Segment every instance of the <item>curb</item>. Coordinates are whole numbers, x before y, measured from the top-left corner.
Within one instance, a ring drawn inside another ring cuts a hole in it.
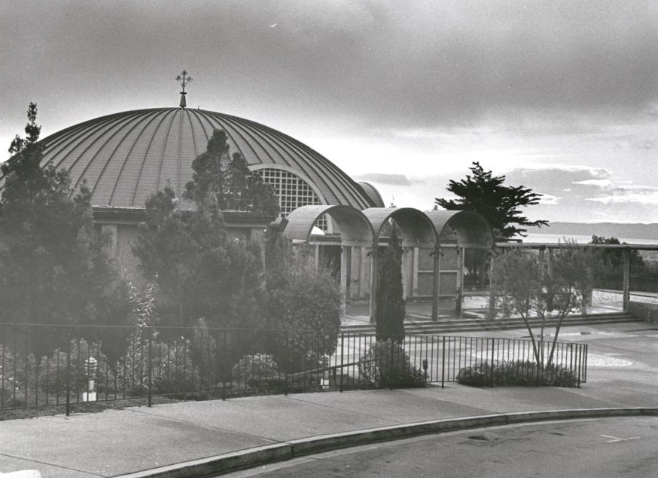
[[[469,429],[558,420],[637,416],[658,416],[658,408],[599,408],[592,409],[553,410],[499,414],[439,420],[326,435],[296,440],[239,451],[221,455],[118,476],[114,478],[204,478],[287,460],[308,455],[340,449],[431,434],[437,434]]]

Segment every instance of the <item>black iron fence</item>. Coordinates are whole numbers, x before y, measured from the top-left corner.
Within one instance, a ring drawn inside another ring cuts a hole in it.
[[[531,384],[540,379],[550,363],[569,374],[577,386],[587,380],[587,344],[557,343],[551,355],[551,342],[543,342],[534,347],[530,341],[513,339],[423,335],[415,335],[378,343],[372,334],[348,333],[331,336],[296,331],[216,329],[201,326],[188,329],[137,327],[88,327],[0,324],[0,410],[8,409],[62,406],[69,412],[73,404],[134,399],[145,399],[150,406],[154,397],[171,397],[177,399],[227,398],[251,394],[419,386],[458,381],[460,371],[476,368],[483,370],[483,364],[505,364],[508,371],[524,377]],[[539,362],[542,366],[526,367]]]

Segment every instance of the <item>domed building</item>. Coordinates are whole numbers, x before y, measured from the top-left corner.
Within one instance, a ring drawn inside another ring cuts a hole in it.
[[[96,208],[143,208],[146,198],[169,183],[179,198],[192,177],[191,164],[195,157],[204,152],[214,130],[218,129],[226,131],[231,151],[242,153],[252,171],[257,170],[265,181],[273,185],[279,198],[282,214],[287,215],[298,207],[311,204],[333,204],[348,205],[361,210],[370,207],[384,207],[381,197],[373,186],[358,184],[322,155],[298,141],[278,131],[258,123],[226,114],[180,107],[149,109],[123,112],[94,119],[69,127],[42,140],[45,164],[68,169],[75,187],[86,179],[92,190],[92,202]],[[194,207],[188,203],[180,205],[184,209]]]
[[[148,197],[168,184],[181,199],[180,208],[190,210],[195,204],[181,200],[186,183],[192,179],[192,161],[205,150],[214,130],[226,131],[231,153],[242,153],[251,171],[258,171],[265,182],[272,185],[278,198],[286,235],[295,242],[306,242],[316,247],[318,261],[321,256],[336,258],[346,305],[351,300],[372,298],[375,285],[372,249],[387,243],[387,228],[393,220],[402,229],[404,252],[403,271],[405,295],[411,298],[433,298],[436,303],[441,294],[456,296],[460,285],[462,267],[455,263],[441,277],[435,251],[439,248],[492,247],[491,231],[482,217],[468,211],[424,213],[411,208],[385,208],[381,195],[372,184],[356,182],[329,160],[308,146],[283,133],[253,121],[225,114],[198,109],[188,109],[182,100],[180,107],[144,109],[117,113],[89,120],[50,135],[42,140],[44,164],[68,170],[74,187],[79,187],[85,180],[91,191],[95,222],[104,230],[112,234],[111,253],[131,277],[140,276],[131,249],[137,235],[137,225],[144,220],[144,205]],[[229,233],[256,238],[276,219],[238,211],[225,211],[225,219]]]

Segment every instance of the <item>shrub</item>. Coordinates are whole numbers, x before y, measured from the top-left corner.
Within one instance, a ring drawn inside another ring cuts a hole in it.
[[[279,378],[278,365],[274,360],[272,355],[264,354],[246,355],[237,363],[232,367],[232,377],[235,382],[246,384],[250,384],[262,382],[271,382],[275,381]]]
[[[149,346],[145,331],[139,330],[130,336],[128,348],[126,355],[120,362],[117,368],[117,378],[121,386],[136,395],[148,393],[149,371],[151,375],[151,382],[154,393],[163,394],[177,394],[195,390],[199,379],[198,368],[193,365],[190,342],[182,338],[169,343],[157,340],[157,334],[152,338],[150,355],[151,359],[151,366],[149,370]]]
[[[114,384],[114,373],[108,365],[107,357],[100,351],[101,345],[88,342],[83,339],[72,339],[70,345],[70,362],[69,366],[70,376],[70,386],[72,391],[87,391],[88,383],[92,377],[95,382],[95,391],[104,392],[108,388],[112,388]],[[69,353],[66,348],[59,348],[54,350],[52,356],[42,356],[39,363],[38,378],[38,385],[42,391],[50,393],[61,393],[66,392],[67,381],[66,376]],[[89,358],[94,358],[97,362],[96,372],[90,378],[87,361]]]
[[[15,397],[18,398],[24,391],[26,382],[34,381],[33,372],[35,365],[35,360],[32,354],[27,355],[19,353],[15,355],[11,348],[5,345],[0,344],[0,357],[2,358],[0,362],[0,403],[6,407],[11,407]]]
[[[485,361],[472,366],[462,368],[457,377],[458,382],[465,385],[476,386],[548,386],[573,387],[577,385],[578,379],[574,372],[560,365],[553,364],[545,366],[541,366],[534,362],[528,361],[496,362],[492,363]]]
[[[269,235],[266,245],[268,306],[268,327],[280,332],[270,336],[266,349],[276,357],[281,370],[292,372],[301,371],[324,355],[330,355],[335,352],[341,321],[341,293],[340,288],[332,274],[330,265],[324,264],[316,266],[309,249],[298,247],[293,249],[292,244],[279,233]]]
[[[427,383],[423,372],[412,364],[408,355],[401,345],[390,339],[375,343],[361,358],[359,362],[359,373],[365,381],[376,388],[395,387],[406,387],[423,386]]]

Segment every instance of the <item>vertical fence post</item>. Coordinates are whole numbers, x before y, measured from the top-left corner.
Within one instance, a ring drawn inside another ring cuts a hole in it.
[[[493,388],[494,384],[494,371],[495,343],[495,339],[491,339],[491,363],[490,368],[491,366],[490,373],[490,384]]]
[[[147,325],[146,329],[148,337],[148,407],[152,407],[152,332],[151,328]]]
[[[583,382],[587,382],[587,373],[588,353],[588,344],[584,344],[584,357],[583,378]]]
[[[442,361],[441,382],[441,388],[444,388],[445,382],[445,372],[446,344],[446,338],[444,335],[442,338]]]
[[[494,272],[494,254],[491,252],[489,252],[489,290],[488,305],[489,309],[488,311],[489,319],[491,320],[495,319],[496,315],[496,297],[494,288],[493,284]]]
[[[15,386],[17,374],[18,359],[17,361],[16,358],[18,355],[18,334],[19,336],[18,330],[14,327],[14,350],[16,355],[14,359],[13,370],[14,384],[12,385],[13,395],[12,399],[15,407],[16,402],[17,392],[17,387]]]
[[[24,379],[25,383],[24,388],[24,408],[28,408],[28,398],[29,390],[28,392],[29,376],[28,378],[29,370],[29,365],[28,367],[29,362],[28,358],[29,352],[28,348],[27,329],[25,329],[23,334],[24,338],[24,350],[25,354],[24,359],[25,368],[24,375]],[[15,351],[18,357],[18,350]]]
[[[227,377],[225,376],[225,372],[226,364],[228,360],[227,341],[227,331],[223,330],[223,336],[222,359],[222,363],[220,367],[220,372],[222,384],[222,400],[225,401],[226,399],[226,381]]]
[[[284,395],[287,396],[289,391],[288,386],[289,388],[288,381],[288,369],[290,365],[291,360],[290,362],[289,341],[289,336],[290,338],[289,332],[286,332],[286,339],[285,344],[286,342],[285,352],[286,356],[285,359],[286,365],[286,369],[284,375],[285,382],[284,383]]]
[[[625,248],[623,251],[623,311],[627,313],[629,309],[630,297],[630,284],[631,262],[631,252],[630,248]]]
[[[72,341],[71,335],[69,330],[68,338],[67,353],[66,376],[66,416],[70,416],[70,402],[71,376],[70,378],[71,372],[70,366],[71,358],[71,339]]]
[[[0,390],[5,390],[5,375],[4,371],[6,370],[5,365],[5,353],[7,345],[6,334],[6,326],[1,324],[0,323],[0,327],[2,331],[2,340],[0,341],[0,345],[2,350],[1,365],[3,372],[0,376]],[[0,393],[0,409],[4,409],[4,399],[5,397],[4,393]]]
[[[395,354],[394,354],[396,347],[396,343],[391,337],[386,341],[387,345],[390,341],[391,347],[391,358],[388,362],[388,370],[386,371],[388,374],[388,388],[393,391],[393,369],[395,358]]]
[[[342,394],[343,390],[343,377],[344,373],[343,369],[344,361],[344,333],[341,333],[341,343],[340,364],[340,377],[339,390]]]

